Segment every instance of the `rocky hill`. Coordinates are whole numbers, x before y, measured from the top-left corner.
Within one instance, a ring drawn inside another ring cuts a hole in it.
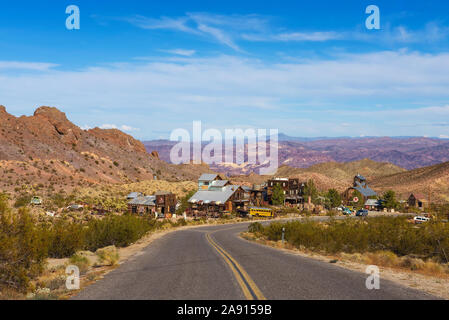
[[[143,180],[162,179],[170,181],[195,180],[203,172],[210,172],[209,167],[204,165],[187,165],[177,166],[169,164],[160,159],[157,153],[149,154],[143,144],[129,135],[115,129],[106,130],[97,128],[84,131],[69,121],[64,113],[55,108],[49,107],[39,107],[32,116],[15,117],[7,112],[5,106],[0,106],[0,190],[11,191],[25,190],[31,188],[45,188],[51,190],[72,189],[78,186],[93,185],[99,183],[130,183]]]
[[[430,195],[432,201],[449,202],[449,162],[436,165],[425,167],[404,172],[376,178],[372,180],[371,185],[378,190],[386,190],[390,189],[394,190],[404,199],[408,197],[412,193],[424,195],[427,201]]]

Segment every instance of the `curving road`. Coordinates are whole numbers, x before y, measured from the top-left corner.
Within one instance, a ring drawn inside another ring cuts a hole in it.
[[[74,299],[86,300],[90,299],[107,300],[112,299],[129,300],[221,300],[264,299],[377,299],[437,299],[434,296],[381,279],[380,290],[366,290],[365,282],[368,275],[344,269],[332,264],[291,254],[244,240],[238,237],[240,232],[247,230],[248,224],[241,224],[201,227],[172,232],[155,241],[144,250],[110,273],[103,279],[81,291]]]

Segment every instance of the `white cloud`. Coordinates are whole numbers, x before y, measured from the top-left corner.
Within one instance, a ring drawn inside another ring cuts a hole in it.
[[[363,30],[350,30],[340,31],[326,30],[322,31],[312,30],[286,30],[272,25],[272,18],[259,15],[221,15],[206,13],[187,13],[183,16],[177,17],[169,17],[151,18],[140,16],[123,19],[140,28],[153,30],[158,29],[172,30],[211,38],[237,51],[242,51],[237,42],[241,40],[256,42],[320,42],[338,40],[391,43],[417,43],[434,42],[446,39],[449,35],[449,28],[430,21],[423,29],[411,30],[402,25],[393,27],[387,24],[380,32],[367,32]]]
[[[332,116],[334,126],[315,126],[324,130],[341,130],[334,123],[351,123],[355,119],[368,119],[373,122],[371,130],[387,127],[386,122],[401,121],[408,125],[423,123],[436,123],[449,116],[449,106],[439,102],[436,106],[423,109],[407,107],[418,101],[449,101],[449,53],[433,54],[423,54],[405,51],[388,51],[366,54],[342,54],[332,59],[318,59],[298,62],[270,63],[254,59],[229,56],[220,56],[208,58],[187,57],[169,58],[157,58],[148,62],[119,63],[111,66],[93,67],[78,71],[49,71],[38,74],[0,74],[0,104],[6,105],[9,110],[30,110],[38,105],[48,105],[60,107],[76,122],[84,124],[88,116],[92,121],[128,131],[140,127],[139,134],[189,126],[192,120],[205,120],[212,126],[225,126],[239,119],[244,119],[250,125],[255,124],[265,128],[288,125],[296,130],[312,130],[314,125]],[[426,133],[434,136],[446,133],[438,128],[425,127]],[[308,118],[305,126],[298,125],[300,117]],[[393,109],[392,102],[403,105],[401,109]],[[395,131],[396,126],[388,126],[388,130]],[[381,103],[383,108],[374,108]],[[367,130],[365,135],[373,135]],[[349,127],[345,130],[357,130]]]
[[[188,57],[193,56],[196,52],[195,50],[177,49],[174,49],[170,50],[160,50],[160,51],[172,54],[184,56]]]
[[[118,126],[114,124],[104,124],[98,127],[101,129],[118,129],[122,131],[131,132],[140,130],[137,128],[135,128],[131,126],[125,125]]]
[[[158,19],[139,16],[123,19],[126,21],[140,28],[153,30],[160,29],[173,30],[210,38],[237,51],[242,51],[234,40],[240,37],[242,31],[262,31],[266,29],[267,19],[261,17],[257,15],[231,15],[229,16],[204,13],[188,13],[184,16],[171,18],[167,17],[162,17]]]
[[[243,39],[250,41],[279,41],[284,42],[293,41],[304,42],[308,41],[315,42],[319,42],[333,40],[338,40],[346,38],[343,33],[331,32],[332,31],[322,32],[313,31],[311,32],[295,32],[275,34],[271,35],[261,34],[243,34]]]
[[[0,61],[0,70],[3,69],[23,70],[38,71],[46,71],[51,70],[49,69],[59,66],[56,64],[48,63],[30,62],[8,61]]]
[[[204,24],[199,24],[198,26],[198,30],[210,35],[216,39],[220,42],[224,44],[237,51],[240,51],[240,49],[234,42],[231,37],[221,30],[217,28],[211,27]]]

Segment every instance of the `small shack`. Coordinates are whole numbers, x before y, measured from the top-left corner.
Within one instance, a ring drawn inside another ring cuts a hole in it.
[[[176,195],[170,192],[164,191],[157,191],[154,195],[146,196],[139,196],[133,199],[128,202],[128,212],[134,214],[143,214],[158,213],[164,216],[168,214],[174,214],[176,211],[177,200]]]
[[[428,201],[424,194],[417,193],[412,193],[409,197],[407,201],[407,203],[408,207],[412,207],[421,209],[422,210],[426,207],[428,207]]]

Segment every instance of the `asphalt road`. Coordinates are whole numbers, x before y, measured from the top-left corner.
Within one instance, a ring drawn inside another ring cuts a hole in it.
[[[344,269],[333,264],[291,254],[244,240],[238,237],[239,233],[247,229],[248,224],[235,224],[209,227],[201,227],[173,232],[153,242],[145,249],[99,281],[80,292],[74,299],[121,300],[225,300],[258,299],[295,299],[299,300],[316,299],[373,299],[377,300],[390,299],[433,299],[437,298],[428,294],[398,285],[389,281],[380,279],[380,290],[367,290],[365,283],[368,275]]]

